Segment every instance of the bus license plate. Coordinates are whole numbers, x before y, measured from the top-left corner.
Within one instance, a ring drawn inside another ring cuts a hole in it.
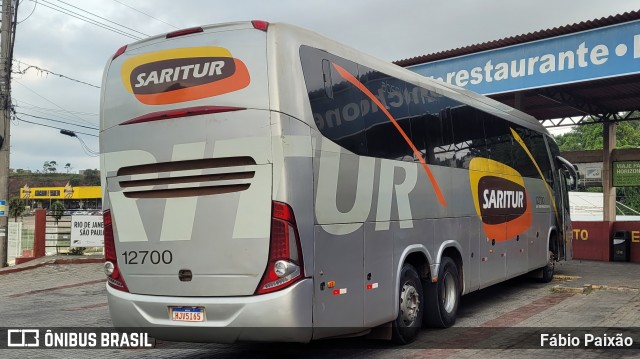
[[[203,307],[170,307],[171,320],[175,321],[198,322],[203,322],[205,318],[205,311]]]

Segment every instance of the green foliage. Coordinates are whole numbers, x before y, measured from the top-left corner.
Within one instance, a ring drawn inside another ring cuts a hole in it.
[[[57,162],[55,161],[45,161],[43,165],[43,173],[56,173],[57,171]]]
[[[561,151],[592,150],[599,150],[603,149],[603,124],[593,124],[574,127],[570,132],[555,137]],[[616,148],[640,148],[640,121],[627,121],[617,123],[616,128]],[[620,187],[616,189],[616,201],[637,211],[640,212],[640,187]],[[618,205],[618,214],[634,215],[633,211]],[[593,187],[585,189],[588,192],[602,192],[602,187]]]
[[[601,124],[590,125],[576,126],[568,133],[556,136],[555,138],[561,151],[568,151],[587,150],[602,149],[603,147],[602,135],[603,133]]]
[[[63,203],[59,201],[55,201],[57,202],[52,203],[50,208],[49,209],[49,215],[51,215],[56,221],[56,225],[62,216],[65,209]]]
[[[85,185],[90,186],[100,186],[100,171],[96,169],[88,169],[84,171],[84,177]]]
[[[632,210],[640,212],[640,187],[617,187],[616,190],[616,201],[624,205],[625,206],[618,205],[617,214],[633,215],[639,215]],[[625,208],[624,206],[630,207],[632,209]]]
[[[635,148],[640,147],[640,123],[637,121],[631,121],[627,122],[623,122],[618,124],[616,134],[617,137],[616,148]]]
[[[561,151],[594,150],[599,150],[603,149],[603,124],[591,124],[574,127],[569,133],[555,136],[555,138]],[[616,148],[635,148],[640,147],[640,121],[627,121],[625,122],[619,122],[616,127]]]
[[[21,216],[25,209],[25,207],[24,203],[20,198],[16,197],[15,197],[10,200],[9,205],[9,215],[14,218],[14,221],[17,221],[17,217]]]

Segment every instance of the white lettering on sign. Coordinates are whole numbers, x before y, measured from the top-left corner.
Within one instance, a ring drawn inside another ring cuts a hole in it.
[[[609,50],[607,46],[602,44],[598,44],[591,48],[587,47],[585,42],[581,42],[576,49],[522,59],[518,59],[507,62],[501,62],[494,64],[491,59],[485,63],[483,67],[478,66],[473,68],[469,71],[464,69],[459,71],[448,72],[445,77],[440,77],[430,76],[430,78],[446,82],[460,86],[466,86],[469,82],[474,85],[483,82],[489,82],[507,80],[510,78],[515,78],[547,73],[574,69],[575,67],[582,68],[592,65],[600,66],[606,63],[609,58]]]
[[[535,87],[546,85],[569,83],[639,72],[638,61],[640,57],[640,22],[636,21],[595,30],[547,39],[537,42],[502,48],[441,61],[412,65],[408,68],[430,78],[470,89],[481,94],[497,93],[521,89],[523,85]]]

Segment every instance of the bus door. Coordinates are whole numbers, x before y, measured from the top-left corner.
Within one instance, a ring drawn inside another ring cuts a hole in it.
[[[562,157],[558,156],[556,158],[560,165],[557,171],[557,176],[558,180],[555,189],[556,205],[558,212],[560,222],[558,225],[560,231],[559,236],[559,240],[558,259],[568,260],[572,258],[572,232],[568,191],[574,188],[577,183],[577,173],[572,164]]]

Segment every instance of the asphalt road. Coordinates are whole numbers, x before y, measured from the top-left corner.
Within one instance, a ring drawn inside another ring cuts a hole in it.
[[[0,350],[0,357],[7,358],[41,357],[45,358],[94,357],[171,358],[175,357],[198,358],[212,357],[231,358],[263,357],[360,358],[503,358],[565,357],[598,358],[602,357],[621,358],[640,357],[640,349],[526,349],[538,342],[540,333],[567,330],[574,332],[581,328],[586,333],[597,333],[600,328],[608,328],[610,336],[621,330],[634,330],[638,341],[634,343],[634,348],[640,348],[640,270],[639,264],[586,262],[572,261],[557,267],[558,280],[546,285],[527,278],[517,278],[463,297],[455,327],[445,330],[423,330],[415,343],[402,347],[396,347],[385,341],[356,338],[323,340],[306,344],[208,344],[165,342],[158,341],[154,349],[22,349]],[[111,327],[106,299],[104,278],[101,263],[67,265],[47,265],[21,272],[0,275],[0,328],[51,327]]]

